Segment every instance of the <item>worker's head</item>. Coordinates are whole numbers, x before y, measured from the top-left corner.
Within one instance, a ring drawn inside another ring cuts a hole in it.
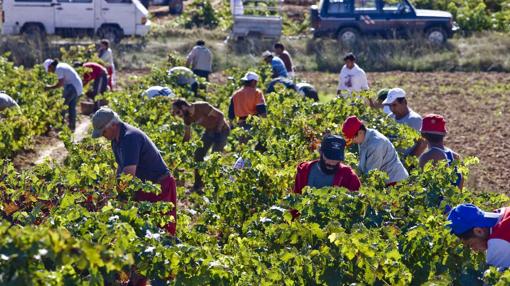
[[[244,86],[256,88],[259,80],[259,75],[253,72],[247,72],[243,78],[241,78],[241,82],[242,81]]]
[[[407,106],[406,93],[403,89],[399,88],[393,88],[388,91],[387,97],[383,102],[382,104],[385,105],[389,106],[391,111],[397,117],[395,118],[400,118],[406,115],[409,111],[409,110]]]
[[[365,138],[366,128],[362,121],[360,120],[355,116],[351,116],[346,119],[343,124],[342,128],[342,132],[347,143],[347,146],[350,146],[352,144],[362,144]]]
[[[56,59],[46,59],[43,64],[44,67],[46,72],[51,73],[55,72],[56,66],[58,65],[59,61]]]
[[[191,106],[190,102],[189,104],[185,99],[178,99],[174,101],[172,105],[172,114],[179,117],[184,118],[184,116],[188,115],[189,113],[189,109]]]
[[[376,97],[377,95],[377,101],[382,107],[383,105],[383,103],[386,99],[388,95],[389,89],[387,88],[383,88],[378,91]]]
[[[121,121],[118,115],[114,111],[107,107],[102,107],[94,114],[92,120],[93,129],[92,137],[97,138],[102,136],[111,141],[115,139],[118,135],[120,130],[120,123]]]
[[[444,139],[447,133],[446,122],[444,118],[440,115],[434,114],[428,114],[423,118],[422,122],[422,126],[420,130],[423,137],[431,144],[442,144]]]
[[[340,164],[344,159],[344,151],[346,143],[342,137],[335,135],[331,135],[327,134],[323,139],[321,143],[320,152],[321,158],[320,156],[319,165],[321,171],[327,174],[334,174],[338,169]]]
[[[276,43],[274,46],[274,50],[277,55],[281,55],[285,49],[284,45],[281,43]]]
[[[343,59],[345,64],[348,69],[352,69],[353,68],[356,61],[356,58],[354,54],[352,53],[347,53],[344,57]]]
[[[266,50],[262,55],[262,57],[266,63],[270,63],[271,62],[273,58],[273,54],[269,51]]]
[[[101,41],[100,39],[99,48],[101,49],[105,49],[105,50],[109,48],[110,47],[110,43],[108,39],[102,39]]]
[[[203,40],[198,40],[196,43],[197,46],[205,46],[205,41]]]
[[[490,233],[490,228],[496,225],[499,219],[500,215],[499,213],[485,212],[474,205],[470,204],[461,204],[451,210],[448,216],[449,226],[452,234],[454,234],[460,238],[463,244],[475,251],[479,252],[483,252],[487,250],[487,243]]]
[[[73,63],[73,67],[76,68],[82,67],[84,63],[82,62],[76,61],[74,62]]]

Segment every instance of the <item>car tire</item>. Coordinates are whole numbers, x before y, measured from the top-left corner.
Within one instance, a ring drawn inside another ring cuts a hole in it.
[[[426,38],[429,43],[436,44],[441,44],[445,43],[447,39],[447,35],[444,29],[440,27],[435,27],[428,29],[425,34]]]
[[[356,42],[360,37],[360,34],[358,30],[354,28],[344,28],[340,30],[337,34],[337,40],[343,43],[344,44],[352,44]]]
[[[97,36],[102,39],[106,39],[113,43],[114,43],[118,44],[121,40],[123,36],[123,31],[119,28],[115,26],[104,26],[100,28],[99,28],[97,32]]]
[[[21,32],[26,37],[34,39],[35,38],[45,38],[46,34],[44,28],[39,24],[32,23],[34,24],[27,24],[23,27]]]

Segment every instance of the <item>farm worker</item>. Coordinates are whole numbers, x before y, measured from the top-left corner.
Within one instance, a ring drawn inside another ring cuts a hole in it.
[[[422,117],[417,113],[410,108],[409,108],[407,104],[406,93],[403,89],[399,88],[393,88],[388,91],[387,98],[383,102],[383,106],[389,106],[391,110],[389,117],[395,119],[398,123],[407,125],[415,130],[419,132],[422,126]],[[405,156],[411,155],[412,156],[420,156],[426,148],[426,141],[419,139],[412,147],[405,151]]]
[[[278,77],[273,79],[272,79],[268,86],[266,90],[266,94],[269,93],[273,92],[275,91],[275,87],[277,84],[281,84],[282,85],[287,89],[291,89],[296,90],[296,87],[293,81],[289,78],[282,77]]]
[[[272,78],[283,77],[288,77],[288,73],[284,63],[278,56],[274,56],[270,51],[265,51],[262,55],[262,56],[264,60],[267,64],[271,64],[272,70]]]
[[[284,62],[285,66],[285,67],[290,78],[294,78],[294,71],[292,59],[290,55],[286,49],[285,51],[285,46],[281,43],[276,43],[274,46],[274,50],[276,55]]]
[[[300,194],[305,186],[309,186],[315,188],[321,188],[331,186],[335,186],[344,187],[351,191],[358,191],[361,184],[358,177],[352,168],[342,163],[344,159],[344,150],[346,143],[342,137],[335,135],[326,135],[322,141],[320,149],[320,159],[307,162],[303,162],[298,165],[293,192]]]
[[[107,80],[108,82],[107,73],[107,69],[103,66],[97,63],[91,62],[85,63],[75,63],[74,67],[79,67],[81,66],[86,69],[83,75],[83,86],[87,85],[89,82],[93,81],[92,89],[85,93],[87,97],[95,101],[95,97],[99,94],[102,94],[107,91]]]
[[[233,96],[231,97],[228,117],[232,122],[236,117],[238,120],[238,124],[244,128],[249,129],[249,127],[245,121],[248,116],[256,116],[266,117],[267,109],[264,96],[261,90],[256,87],[260,76],[253,72],[247,72],[243,78],[241,79],[244,86],[240,89],[234,92]]]
[[[230,132],[230,128],[222,112],[208,103],[201,101],[190,103],[183,99],[176,99],[172,105],[172,113],[177,116],[183,118],[185,124],[184,141],[186,142],[190,140],[191,136],[191,124],[195,123],[203,127],[205,130],[201,138],[203,145],[195,151],[194,158],[196,162],[202,162],[209,149],[212,147],[212,152],[222,152],[227,143],[227,139]],[[202,189],[203,185],[200,175],[197,169],[195,171],[195,181],[192,189],[196,191]]]
[[[110,42],[106,39],[102,39],[99,44],[98,52],[98,56],[105,64],[108,74],[108,85],[111,91],[112,90],[113,90],[115,86],[115,77],[116,75],[114,61],[113,57],[113,53],[110,47]]]
[[[342,68],[339,77],[339,82],[337,90],[337,95],[345,97],[349,95],[353,92],[358,92],[369,89],[367,78],[364,70],[359,67],[356,63],[356,57],[351,53],[347,53],[343,59],[345,64]]]
[[[158,86],[151,86],[142,93],[142,96],[146,96],[150,99],[151,99],[155,97],[175,97],[175,95],[170,88],[166,87]]]
[[[19,109],[19,106],[15,100],[4,92],[0,92],[0,111],[2,111],[8,108],[15,107]]]
[[[435,162],[446,160],[449,166],[453,164],[453,162],[461,159],[459,155],[444,145],[444,138],[447,134],[446,121],[442,116],[434,114],[429,114],[424,117],[422,122],[421,133],[428,143],[428,150],[419,157],[419,166],[422,168],[430,161]],[[457,175],[457,179],[454,183],[459,189],[463,189],[463,179],[462,174],[458,173]]]
[[[163,159],[159,150],[148,136],[141,130],[122,121],[116,113],[107,107],[101,107],[93,116],[92,121],[93,129],[92,138],[103,137],[111,141],[112,150],[117,164],[117,176],[124,174],[128,174],[138,178],[143,181],[150,181],[161,185],[161,193],[157,195],[152,193],[146,193],[141,190],[136,192],[135,196],[135,200],[140,201],[159,202],[157,201],[171,202],[174,206],[173,210],[169,213],[176,221],[176,202],[177,198],[175,181]],[[165,226],[166,231],[172,235],[175,235],[176,225],[175,221]]]
[[[46,88],[48,90],[63,87],[63,91],[64,103],[68,108],[67,112],[64,110],[61,115],[65,118],[65,115],[68,111],[69,115],[69,120],[68,125],[70,129],[74,131],[76,124],[76,105],[78,101],[79,96],[81,96],[83,90],[83,86],[82,81],[75,69],[69,65],[65,63],[61,63],[56,59],[46,59],[43,64],[43,65],[47,73],[56,73],[58,78],[58,82],[53,85],[47,85]]]
[[[486,252],[486,264],[503,269],[510,267],[510,208],[506,207],[499,209],[494,212],[486,212],[472,204],[461,204],[452,209],[447,217],[450,224],[451,232],[461,239],[462,243],[476,252]]]
[[[192,69],[195,75],[205,78],[208,82],[209,76],[212,70],[212,61],[213,57],[211,52],[205,45],[205,41],[201,40],[196,41],[196,45],[187,56],[186,66]]]
[[[198,83],[195,77],[195,74],[189,68],[183,67],[174,67],[168,70],[168,76],[173,79],[174,79],[178,86],[189,88],[196,96],[198,89]]]
[[[378,91],[376,95],[376,102],[375,100],[374,102],[372,98],[369,98],[369,103],[370,107],[378,109],[382,109],[384,113],[390,115],[391,111],[390,107],[387,105],[383,105],[384,100],[386,100],[388,93],[390,89],[386,88],[383,88]]]
[[[316,102],[320,100],[319,99],[317,91],[315,88],[315,87],[308,83],[302,82],[296,84],[296,91],[301,95],[312,99]]]
[[[359,145],[359,168],[362,173],[367,174],[372,170],[379,170],[387,173],[389,177],[386,181],[388,186],[394,185],[398,182],[404,180],[409,176],[407,171],[404,167],[399,158],[395,148],[388,138],[376,130],[365,127],[362,121],[355,116],[351,116],[344,121],[342,131],[348,145],[353,143]]]

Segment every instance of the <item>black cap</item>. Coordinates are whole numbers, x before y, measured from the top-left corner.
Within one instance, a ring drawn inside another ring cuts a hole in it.
[[[326,159],[333,160],[338,160],[343,161],[344,159],[344,151],[346,143],[344,139],[340,136],[336,135],[326,135],[323,139],[322,141],[320,150],[323,154]]]

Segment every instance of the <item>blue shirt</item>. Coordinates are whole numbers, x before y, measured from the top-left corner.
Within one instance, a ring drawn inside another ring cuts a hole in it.
[[[288,74],[284,63],[279,57],[275,56],[272,59],[271,64],[273,73],[273,77],[288,77]]]
[[[136,177],[144,181],[150,181],[155,183],[164,175],[169,174],[169,170],[164,161],[158,149],[148,136],[140,130],[126,123],[120,123],[120,132],[118,141],[114,140],[112,142],[112,148],[118,167],[117,175],[120,175],[125,166],[136,165]]]

